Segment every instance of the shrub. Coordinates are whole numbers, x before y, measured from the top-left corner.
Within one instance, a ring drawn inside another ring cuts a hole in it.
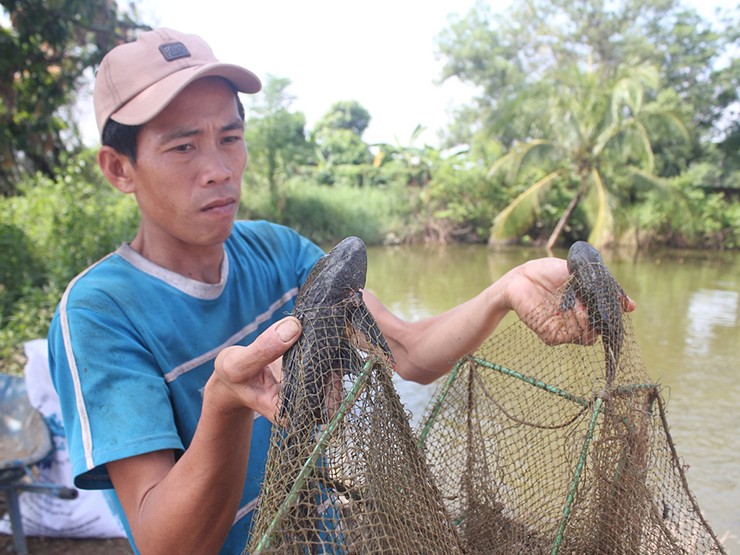
[[[55,180],[39,175],[27,178],[18,184],[19,196],[0,199],[0,243],[3,247],[0,263],[0,355],[6,362],[19,359],[16,355],[21,350],[22,342],[46,335],[51,314],[66,284],[78,273],[126,240],[134,238],[138,224],[138,211],[133,199],[118,192],[106,182],[99,171],[92,150],[78,155]]]
[[[0,372],[14,374],[22,374],[25,358],[23,354],[23,343],[36,338],[46,337],[53,314],[63,291],[59,287],[47,286],[29,289],[15,305],[13,311],[0,328]]]
[[[332,244],[350,235],[358,236],[368,244],[382,243],[390,235],[398,233],[403,228],[407,211],[407,202],[402,188],[397,185],[385,187],[358,187],[347,185],[322,186],[303,177],[290,179],[285,185],[278,206],[271,204],[268,192],[263,189],[247,191],[243,198],[242,215],[253,219],[265,218],[290,227],[319,244]]]

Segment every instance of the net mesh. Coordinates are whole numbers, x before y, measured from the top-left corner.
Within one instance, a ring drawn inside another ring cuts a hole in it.
[[[624,293],[599,258],[578,269],[565,288],[524,318],[496,333],[473,355],[462,358],[426,410],[419,431],[431,470],[468,553],[598,553],[631,554],[722,553],[724,549],[703,517],[689,489],[683,467],[670,436],[659,385],[652,383],[644,366],[629,315],[623,312]],[[590,327],[601,334],[594,345],[546,345],[532,330],[557,323],[556,333],[588,337]],[[588,318],[577,317],[573,296],[588,309]],[[552,320],[552,313],[560,313],[562,320]]]
[[[272,436],[258,512],[253,527],[247,552],[291,554],[318,553],[462,553],[459,538],[440,497],[392,381],[393,361],[389,349],[357,290],[364,286],[365,253],[362,245],[338,245],[312,272],[297,299],[295,313],[303,324],[303,335],[285,356],[282,408]],[[336,289],[337,295],[326,294],[325,287]]]
[[[460,360],[429,404],[415,432],[392,384],[393,360],[380,332],[358,295],[350,295],[329,306],[295,306],[304,326],[303,336],[284,359],[283,405],[271,442],[262,494],[247,553],[468,553],[472,554],[515,553],[725,553],[703,516],[686,482],[685,472],[670,435],[659,385],[652,383],[643,364],[629,316],[622,311],[623,293],[601,262],[575,273],[569,284],[524,318],[495,334],[475,353]],[[533,332],[545,317],[556,333],[589,335],[588,327],[601,333],[594,345],[547,345]],[[574,298],[588,308],[588,318],[578,317]],[[555,311],[563,318],[551,320]]]
[[[264,487],[249,553],[461,553],[460,543],[419,450],[400,401],[394,389],[389,368],[382,359],[367,358],[354,381],[343,379],[342,392],[346,394],[329,423],[301,431],[305,419],[286,422],[273,437],[279,438],[279,445],[274,443],[268,457]]]

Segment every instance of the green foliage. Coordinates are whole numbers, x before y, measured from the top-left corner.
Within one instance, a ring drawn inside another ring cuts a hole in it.
[[[699,232],[703,239],[703,243],[706,247],[716,249],[740,249],[740,201],[736,200],[727,202],[720,193],[705,194],[703,198],[699,198],[696,207],[700,210],[698,219],[700,224]]]
[[[5,200],[4,215],[10,223],[22,230],[38,253],[44,253],[44,268],[45,280],[51,282],[65,282],[117,246],[120,242],[134,237],[138,223],[138,212],[133,198],[122,195],[108,184],[100,174],[91,151],[85,151],[68,165],[57,179],[50,179],[39,174],[22,182],[19,187],[23,195]]]
[[[512,242],[522,236],[534,226],[541,215],[544,202],[549,192],[557,182],[558,178],[562,177],[562,172],[556,170],[536,181],[520,193],[502,210],[496,213],[490,233],[489,243],[493,245],[503,243]]]
[[[2,322],[0,326],[0,372],[21,375],[26,359],[21,355],[24,342],[46,336],[54,312],[63,292],[63,288],[57,286],[46,285],[38,288],[29,288],[18,302],[14,305],[13,310]]]
[[[738,25],[740,21],[740,11],[736,6],[734,14],[728,11],[720,18],[712,22],[703,19],[693,10],[680,8],[674,13],[672,18],[653,25],[650,30],[653,43],[663,45],[652,54],[663,66],[663,78],[667,87],[676,92],[681,100],[693,108],[693,120],[701,133],[718,138],[716,125],[721,123],[732,103],[737,101],[740,73],[737,58]],[[735,60],[728,65],[722,58]]]
[[[19,195],[0,199],[0,244],[11,246],[0,254],[0,352],[4,359],[9,350],[20,348],[19,342],[46,335],[49,317],[68,282],[78,273],[126,240],[131,240],[135,235],[139,220],[138,211],[132,198],[122,195],[108,184],[99,172],[92,151],[84,151],[62,170],[58,178],[51,179],[40,174],[25,179],[18,185]]]
[[[591,222],[591,238],[604,243],[626,226],[619,216],[646,195],[622,176],[629,167],[652,173],[655,178],[677,177],[711,150],[707,140],[712,136],[726,156],[721,160],[720,187],[728,188],[739,165],[738,128],[732,110],[738,99],[740,68],[736,54],[739,10],[725,12],[720,21],[708,22],[676,0],[595,2],[555,0],[537,0],[512,4],[503,16],[494,13],[488,2],[479,1],[465,17],[454,19],[438,40],[438,51],[444,62],[442,79],[455,77],[479,91],[471,104],[458,111],[458,124],[451,130],[449,139],[469,143],[484,138],[502,144],[508,151],[494,167],[526,181],[532,189],[527,195],[520,191],[512,195],[513,206],[493,226],[492,240],[529,233],[543,220],[543,210],[549,203],[546,190],[563,183],[545,179],[546,173],[562,170],[562,176],[576,185],[571,194],[576,204],[563,209],[563,217],[550,237],[553,242],[562,228],[567,231],[571,211],[577,216],[581,198],[586,198],[584,221]],[[537,167],[540,171],[526,177],[520,170]],[[514,191],[520,184],[517,180],[510,182]],[[662,188],[679,195],[681,190]]]
[[[369,244],[377,244],[386,241],[388,237],[403,234],[403,217],[406,212],[407,201],[403,188],[398,186],[369,188],[346,185],[326,186],[304,178],[293,178],[285,184],[285,199],[283,208],[278,212],[264,190],[248,190],[245,195],[240,216],[256,219],[268,219],[291,227],[319,244],[332,244],[349,235],[356,235]]]
[[[484,241],[489,235],[493,215],[502,209],[509,200],[502,180],[488,177],[487,170],[483,165],[472,163],[466,152],[459,155],[446,158],[435,167],[433,178],[430,182],[425,200],[429,203],[433,216],[436,220],[447,221],[452,225],[449,239],[455,238],[478,242]]]
[[[718,32],[693,10],[676,0],[666,0],[598,2],[582,0],[534,0],[525,3],[515,3],[501,14],[494,14],[488,2],[478,1],[465,17],[454,19],[438,38],[438,52],[444,60],[443,78],[455,77],[481,87],[484,96],[493,110],[498,109],[512,96],[519,96],[517,90],[541,79],[544,74],[578,61],[598,70],[607,79],[614,78],[619,67],[639,60],[660,68],[661,78],[694,106],[711,107],[713,93],[703,89],[716,81],[715,63],[737,39],[737,27],[730,18]]]
[[[322,132],[314,134],[318,147],[319,166],[328,166],[368,164],[371,162],[372,158],[367,144],[363,142],[361,138],[352,131],[345,129],[324,129]]]
[[[591,224],[588,239],[598,247],[604,247],[618,235],[615,225],[618,211],[633,198],[619,186],[624,182],[613,177],[629,168],[651,176],[655,165],[652,141],[656,127],[673,129],[677,136],[687,141],[688,133],[680,118],[672,109],[649,99],[651,88],[657,85],[657,73],[649,66],[625,67],[617,72],[614,80],[605,82],[601,73],[574,65],[545,74],[543,81],[520,94],[530,98],[539,98],[543,106],[528,128],[537,130],[537,136],[529,139],[523,138],[492,166],[491,174],[503,173],[515,183],[527,183],[528,187],[498,214],[491,231],[490,242],[494,244],[516,238],[535,222],[551,189],[559,183],[573,186],[571,193],[572,202],[565,207],[547,242],[548,249],[553,246],[582,200],[586,199],[587,220]],[[543,87],[548,90],[547,96],[540,93]]]
[[[320,182],[326,184],[332,184],[336,181],[335,174],[339,173],[350,174],[353,170],[339,167],[353,165],[369,165],[373,158],[367,144],[360,138],[371,120],[369,112],[356,101],[341,101],[333,104],[329,110],[317,123],[313,132],[312,137],[317,146],[318,169]]]
[[[43,281],[43,266],[26,233],[14,224],[3,222],[0,226],[0,326],[5,316],[10,313],[12,307],[29,288],[40,285]]]
[[[720,192],[714,192],[711,183],[715,182],[720,171],[717,165],[709,163],[700,163],[689,168],[684,174],[667,182],[664,186],[679,193],[664,194],[661,189],[652,189],[644,196],[643,201],[636,205],[632,211],[633,224],[629,231],[635,237],[639,246],[644,247],[667,245],[678,247],[702,247],[716,249],[740,249],[740,199],[728,200]]]
[[[378,181],[381,177],[380,170],[369,164],[365,163],[363,164],[340,164],[332,167],[329,172],[325,167],[323,171],[324,180],[320,181],[323,183],[335,185],[343,187],[361,187],[377,185]]]
[[[442,160],[442,155],[439,150],[427,144],[418,147],[418,139],[425,129],[422,125],[417,125],[406,144],[402,144],[399,140],[396,145],[386,144],[374,145],[379,149],[373,164],[398,175],[405,174],[405,180],[408,185],[415,186],[424,186],[429,183],[435,170]]]
[[[315,125],[314,133],[319,135],[328,130],[344,130],[352,132],[360,138],[368,126],[371,119],[369,112],[356,101],[340,101],[334,103],[327,112]]]
[[[305,134],[305,118],[301,112],[291,112],[290,107],[294,98],[287,92],[291,83],[288,79],[268,76],[261,94],[253,97],[247,120],[245,136],[249,150],[250,160],[246,180],[250,185],[255,186],[263,183],[268,185],[274,204],[278,205],[282,193],[281,189],[283,182],[298,172],[300,167],[310,162],[313,155],[313,145],[307,141]]]
[[[119,13],[115,4],[106,0],[60,0],[52,3],[39,0],[12,1],[3,0],[0,21],[0,144],[0,196],[16,193],[15,184],[20,176],[39,171],[52,178],[68,154],[80,148],[79,135],[70,109],[87,72],[99,62],[107,51],[121,41],[130,37],[133,30],[139,26],[133,13]]]

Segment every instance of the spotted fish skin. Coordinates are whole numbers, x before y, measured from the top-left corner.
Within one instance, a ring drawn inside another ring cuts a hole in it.
[[[587,242],[577,241],[570,248],[567,259],[568,270],[572,277],[564,293],[561,303],[561,310],[569,310],[574,308],[577,299],[587,308],[590,327],[601,335],[605,353],[606,363],[605,369],[607,389],[611,387],[616,373],[624,337],[624,327],[621,298],[627,296],[607,268],[599,252]]]
[[[317,261],[299,292],[295,306],[296,313],[308,308],[334,306],[350,296],[355,295],[365,286],[367,267],[367,258],[365,245],[363,241],[356,237],[348,237],[336,245],[332,250]]]
[[[362,290],[366,283],[367,259],[365,244],[358,237],[347,237],[316,263],[299,292],[293,313],[302,323],[303,332],[298,341],[288,350],[283,359],[284,378],[281,416],[290,416],[302,379],[316,424],[326,423],[325,394],[332,375],[339,373],[346,374],[361,368],[359,356],[350,345],[350,337],[354,329],[364,334],[368,342],[377,346],[390,355],[390,351],[381,333],[368,311],[362,299]]]

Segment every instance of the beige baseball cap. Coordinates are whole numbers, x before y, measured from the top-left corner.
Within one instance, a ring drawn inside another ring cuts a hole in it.
[[[136,41],[117,46],[104,57],[97,72],[93,96],[97,124],[100,135],[109,118],[126,125],[140,125],[155,117],[190,83],[199,78],[209,76],[220,76],[230,81],[242,93],[257,93],[261,88],[261,82],[257,76],[243,67],[219,62],[206,42],[197,35],[183,33],[167,28],[159,28],[139,35]]]

